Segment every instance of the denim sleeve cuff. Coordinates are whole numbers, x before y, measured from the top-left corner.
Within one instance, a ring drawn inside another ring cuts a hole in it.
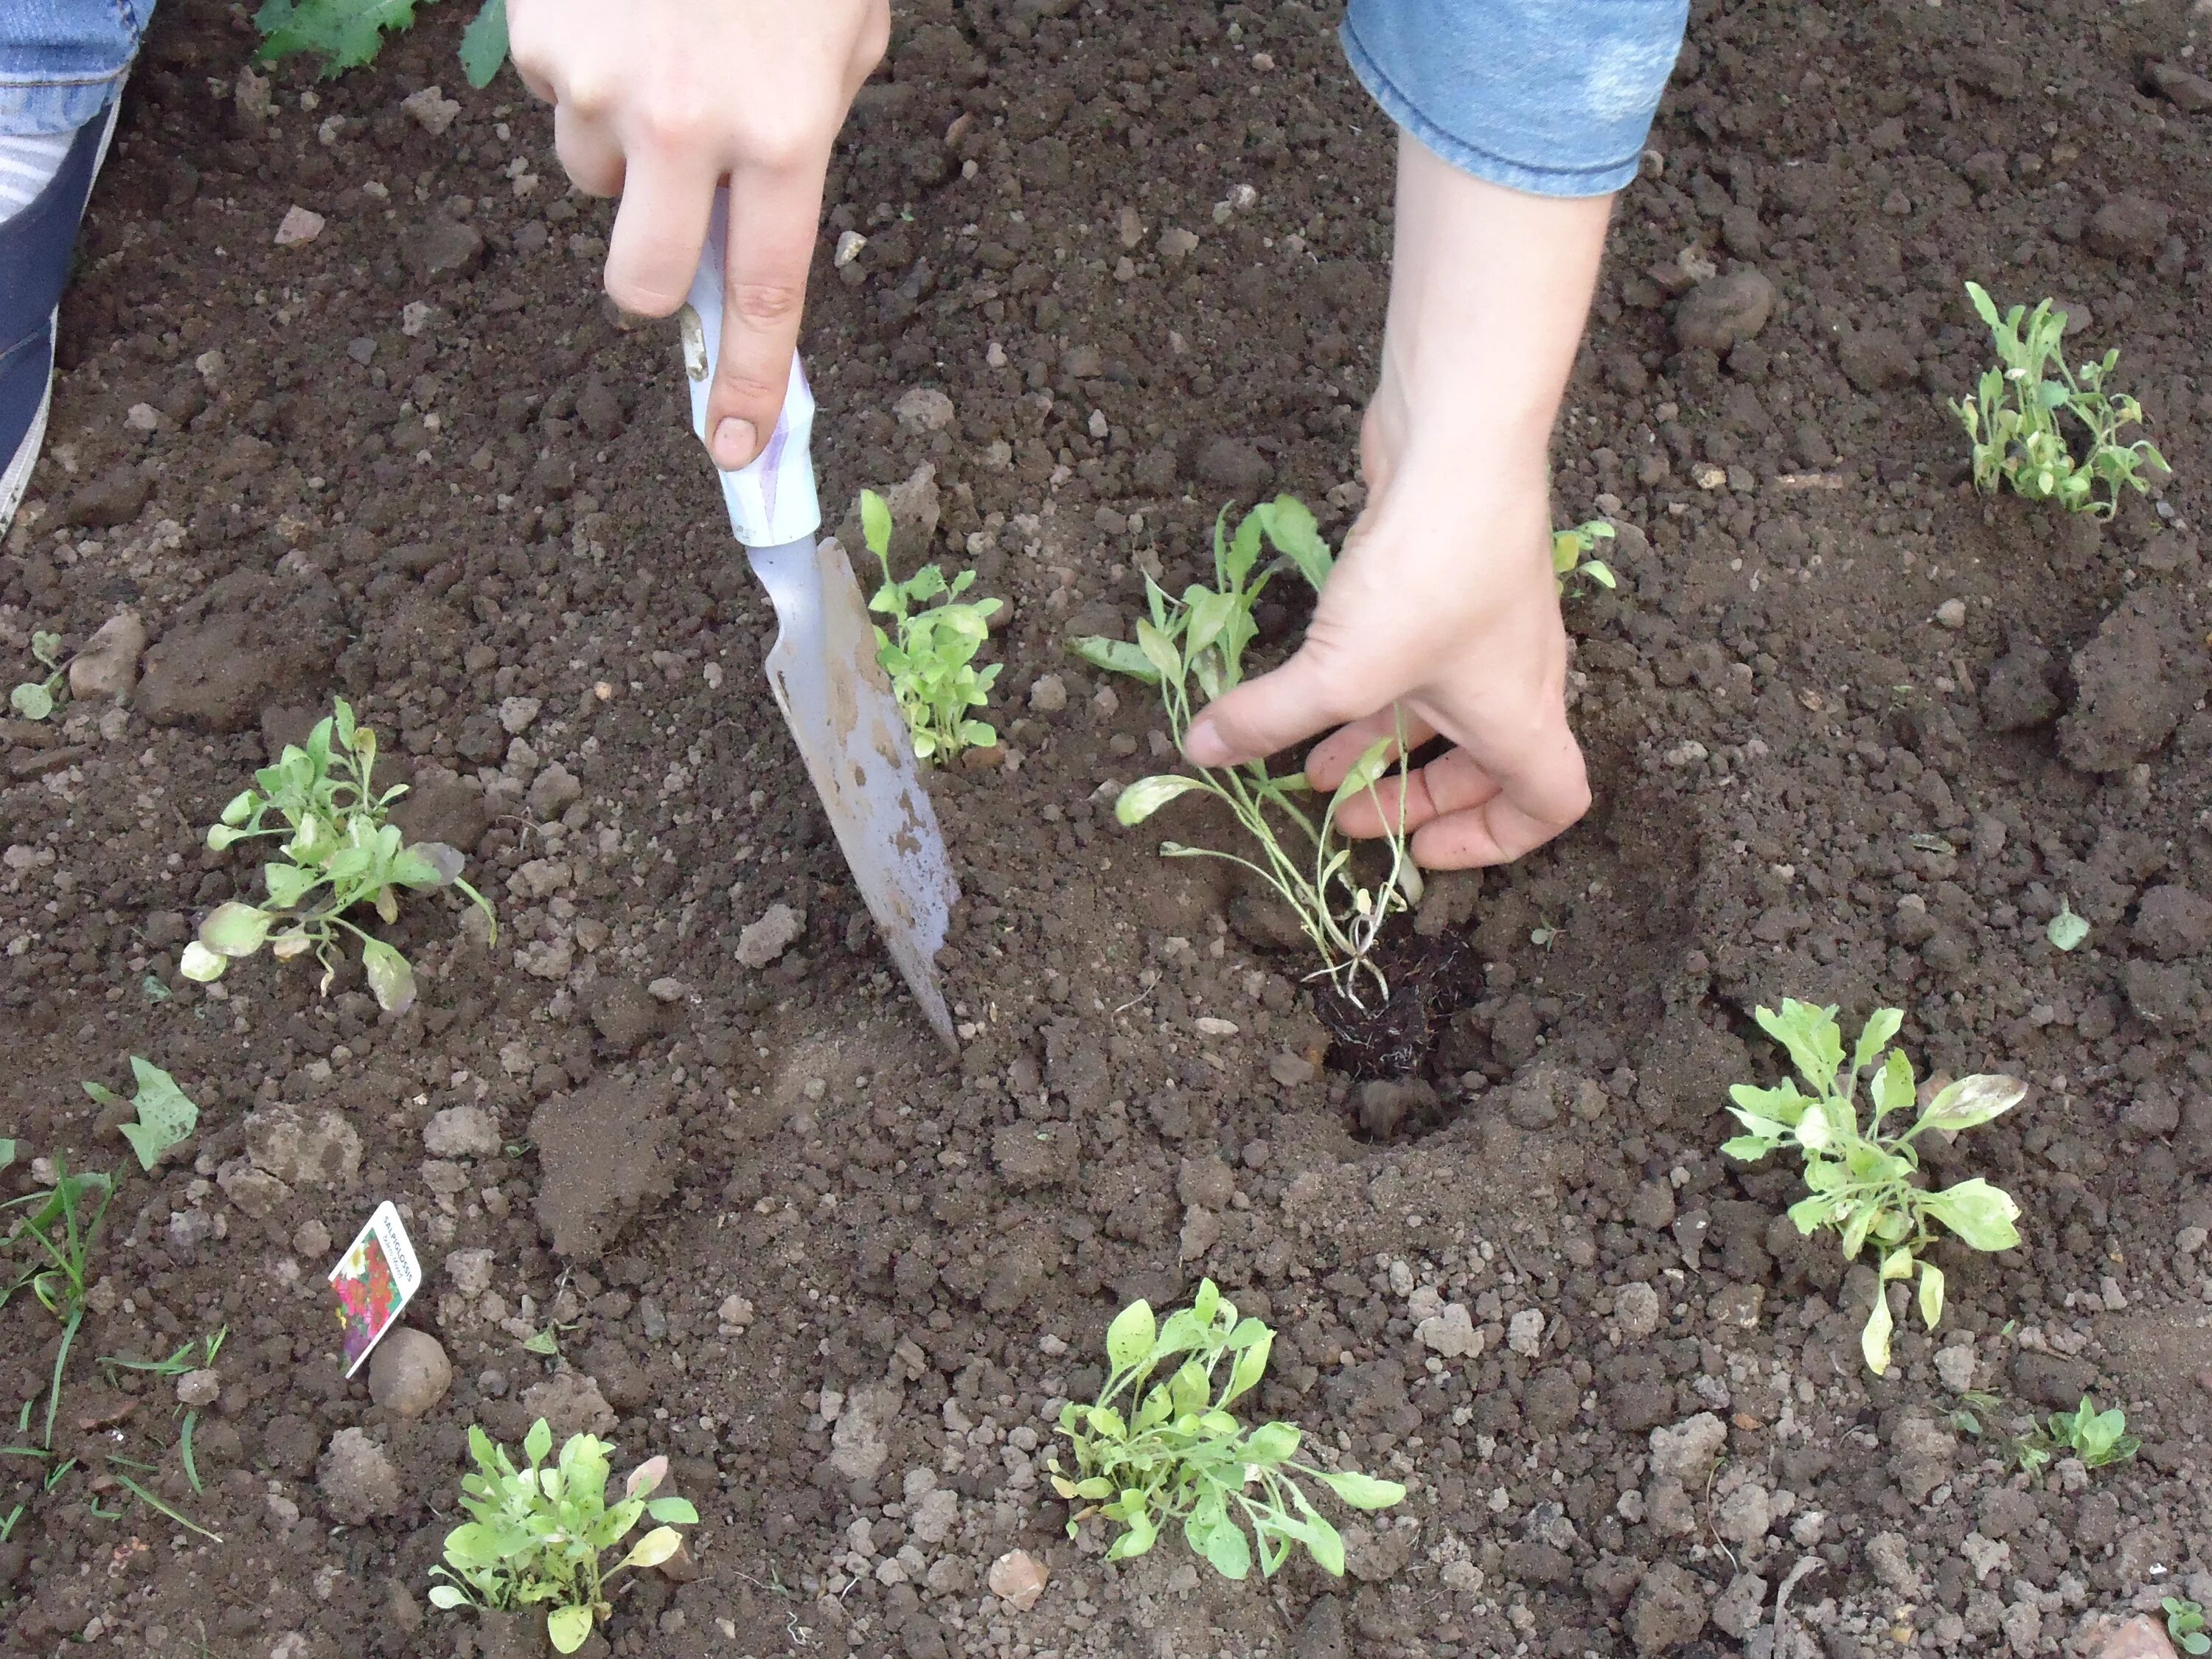
[[[1635,177],[1648,131],[1681,43],[1688,0],[1352,0],[1340,36],[1352,70],[1386,114],[1419,142],[1453,165],[1505,188],[1550,197],[1593,197],[1620,190]]]

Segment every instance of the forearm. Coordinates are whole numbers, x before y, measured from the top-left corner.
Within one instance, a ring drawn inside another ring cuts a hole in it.
[[[1613,197],[1542,197],[1502,187],[1452,166],[1410,135],[1401,133],[1395,241],[1376,417],[1402,424],[1395,450],[1403,466],[1542,466],[1550,433],[1583,328],[1604,243]]]

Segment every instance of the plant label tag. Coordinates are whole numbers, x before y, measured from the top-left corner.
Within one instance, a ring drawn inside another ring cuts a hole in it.
[[[342,1327],[346,1377],[353,1376],[385,1333],[393,1325],[422,1281],[418,1258],[393,1203],[386,1200],[378,1207],[328,1277],[338,1301],[337,1317]]]

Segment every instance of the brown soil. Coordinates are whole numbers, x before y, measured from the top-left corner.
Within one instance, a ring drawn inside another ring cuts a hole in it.
[[[827,495],[935,468],[935,551],[974,562],[1010,622],[1006,767],[936,780],[966,899],[945,954],[964,1042],[944,1062],[871,939],[758,673],[771,623],[689,435],[671,331],[629,328],[596,296],[606,210],[562,196],[543,114],[459,87],[441,8],[371,73],[275,76],[276,114],[241,113],[229,90],[252,44],[240,12],[201,0],[163,8],[85,236],[34,502],[0,555],[0,634],[19,658],[33,624],[75,642],[135,606],[156,641],[135,701],[4,727],[0,1042],[24,1155],[123,1171],[59,1437],[82,1459],[52,1490],[0,1462],[2,1650],[329,1658],[452,1652],[473,1635],[423,1606],[467,1428],[610,1419],[625,1455],[665,1450],[704,1517],[682,1582],[651,1574],[621,1599],[622,1654],[1650,1655],[1735,1652],[1807,1560],[1784,1621],[1841,1659],[1909,1644],[1954,1654],[2058,1653],[2087,1620],[2179,1589],[2211,1603],[2207,616],[2212,113],[2142,89],[2145,59],[2185,59],[2176,8],[1703,5],[1653,143],[1655,177],[1626,199],[1558,450],[1563,518],[1605,510],[1621,524],[1617,592],[1575,602],[1575,684],[1600,805],[1541,854],[1478,883],[1440,880],[1424,931],[1465,939],[1462,1005],[1419,1075],[1380,1091],[1313,1063],[1327,1036],[1263,911],[1118,828],[1097,793],[1150,765],[1156,730],[1139,699],[1065,655],[1131,615],[1142,571],[1193,571],[1220,501],[1288,489],[1340,535],[1389,245],[1389,137],[1301,3],[904,7],[891,68],[866,94],[837,155],[808,346]],[[2025,1206],[2026,1244],[1995,1261],[1939,1251],[1952,1279],[1943,1343],[2017,1412],[2095,1391],[2143,1440],[2134,1462],[2028,1480],[1945,1425],[1959,1363],[1917,1330],[1872,1379],[1856,1350],[1865,1275],[1789,1225],[1794,1175],[1721,1159],[1729,1082],[1772,1073],[1748,1011],[1784,995],[1907,1012],[1907,1039],[1929,1067],[2031,1079],[2029,1102],[1931,1164],[1988,1174]],[[1104,1322],[1125,1297],[1177,1296],[1207,1272],[1281,1330],[1262,1406],[1414,1488],[1400,1512],[1357,1532],[1344,1583],[1224,1587],[1167,1550],[1111,1569],[1042,1480],[1054,1401],[1096,1385]],[[420,1006],[380,1018],[356,975],[245,964],[214,991],[179,981],[177,954],[208,908],[253,879],[200,830],[334,691],[384,736],[414,784],[410,829],[469,853],[498,907],[495,949],[417,901],[390,935],[423,983]],[[2109,528],[1972,493],[1942,406],[1984,360],[1961,283],[2070,301],[2080,340],[2112,346],[2178,474]],[[412,1322],[435,1334],[455,1379],[418,1420],[374,1405],[336,1365],[321,1272],[378,1199],[406,1212],[429,1276]],[[142,1054],[173,1071],[204,1109],[185,1161],[143,1176],[76,1088]],[[1726,356],[1678,346],[1672,313],[1695,250],[1771,279],[1775,313]],[[165,1352],[226,1324],[219,1401],[200,1414],[196,1492],[180,1468],[172,1389],[97,1357]],[[27,1297],[0,1314],[0,1408],[40,1395],[56,1328]],[[1010,1613],[983,1587],[992,1559],[1023,1547],[1053,1578],[1032,1610]],[[1485,1342],[1447,1364],[1417,1335],[1430,1295],[1465,1304]],[[737,962],[737,929],[784,903],[801,938],[760,971]],[[1703,1412],[1726,1428],[1712,1471],[1655,1435]],[[111,1455],[225,1542],[188,1534],[132,1503]],[[434,137],[398,104],[432,83],[461,101]],[[328,216],[313,241],[272,246],[294,204]],[[2062,899],[2093,927],[2062,955],[2045,941]]]

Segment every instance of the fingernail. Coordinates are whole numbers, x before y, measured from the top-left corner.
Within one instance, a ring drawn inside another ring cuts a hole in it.
[[[738,470],[752,459],[756,441],[755,429],[750,422],[737,417],[726,417],[716,427],[710,449],[716,465],[725,471]]]
[[[1187,735],[1183,747],[1186,757],[1194,763],[1204,767],[1219,767],[1229,761],[1229,748],[1212,722],[1202,719],[1194,725]]]

